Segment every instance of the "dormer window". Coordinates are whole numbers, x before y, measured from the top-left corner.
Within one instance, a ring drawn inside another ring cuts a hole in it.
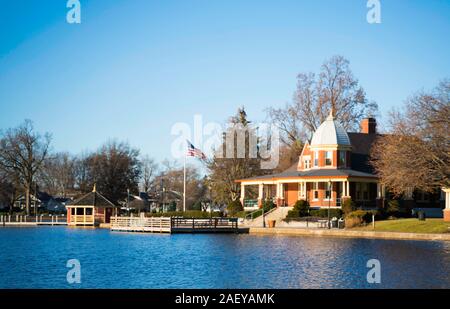
[[[325,154],[325,166],[331,166],[332,164],[332,151],[326,151]]]
[[[304,169],[310,169],[311,167],[311,161],[308,157],[308,159],[305,159],[304,162]]]
[[[315,151],[314,154],[314,167],[318,167],[319,152],[317,151]]]
[[[344,151],[339,151],[339,165],[343,167],[347,166],[346,165],[346,152]]]

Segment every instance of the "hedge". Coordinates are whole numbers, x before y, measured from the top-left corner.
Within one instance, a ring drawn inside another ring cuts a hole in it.
[[[328,218],[328,209],[326,208],[320,208],[322,209],[314,210],[310,210],[309,214],[311,215],[309,216],[315,217]],[[343,215],[343,211],[340,209],[330,209],[330,218],[337,217],[337,218],[341,218]]]

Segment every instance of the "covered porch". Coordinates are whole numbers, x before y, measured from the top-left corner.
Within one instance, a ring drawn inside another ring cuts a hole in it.
[[[377,178],[337,177],[324,177],[320,178],[314,177],[303,178],[279,179],[265,179],[249,181],[241,181],[241,193],[240,200],[246,210],[255,209],[261,207],[263,201],[269,199],[273,201],[278,207],[288,206],[292,206],[299,200],[305,200],[309,202],[310,206],[318,208],[325,207],[340,208],[345,199],[352,199],[358,207],[367,208],[373,208],[377,206],[377,200],[383,199],[385,195],[385,189],[378,182]]]

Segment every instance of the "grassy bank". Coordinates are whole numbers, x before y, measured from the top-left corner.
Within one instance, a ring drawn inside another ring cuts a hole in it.
[[[375,231],[392,232],[424,233],[450,233],[450,222],[444,222],[443,219],[428,219],[425,221],[420,221],[415,218],[410,219],[405,219],[391,220],[377,221],[375,225]],[[374,231],[371,224],[363,227],[355,227],[350,230],[359,230]]]

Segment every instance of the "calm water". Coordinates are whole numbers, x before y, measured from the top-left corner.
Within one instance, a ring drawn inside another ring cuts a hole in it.
[[[37,228],[0,228],[0,288],[215,288],[371,288],[375,287],[390,288],[450,288],[450,242],[399,241],[325,238],[235,235],[173,235],[116,233],[98,229],[77,229],[62,227],[41,227]],[[82,281],[80,285],[69,285],[66,280],[66,261],[74,258],[80,260]],[[373,258],[379,259],[382,269],[382,283],[374,286],[367,283],[366,278],[367,271],[366,262]]]

